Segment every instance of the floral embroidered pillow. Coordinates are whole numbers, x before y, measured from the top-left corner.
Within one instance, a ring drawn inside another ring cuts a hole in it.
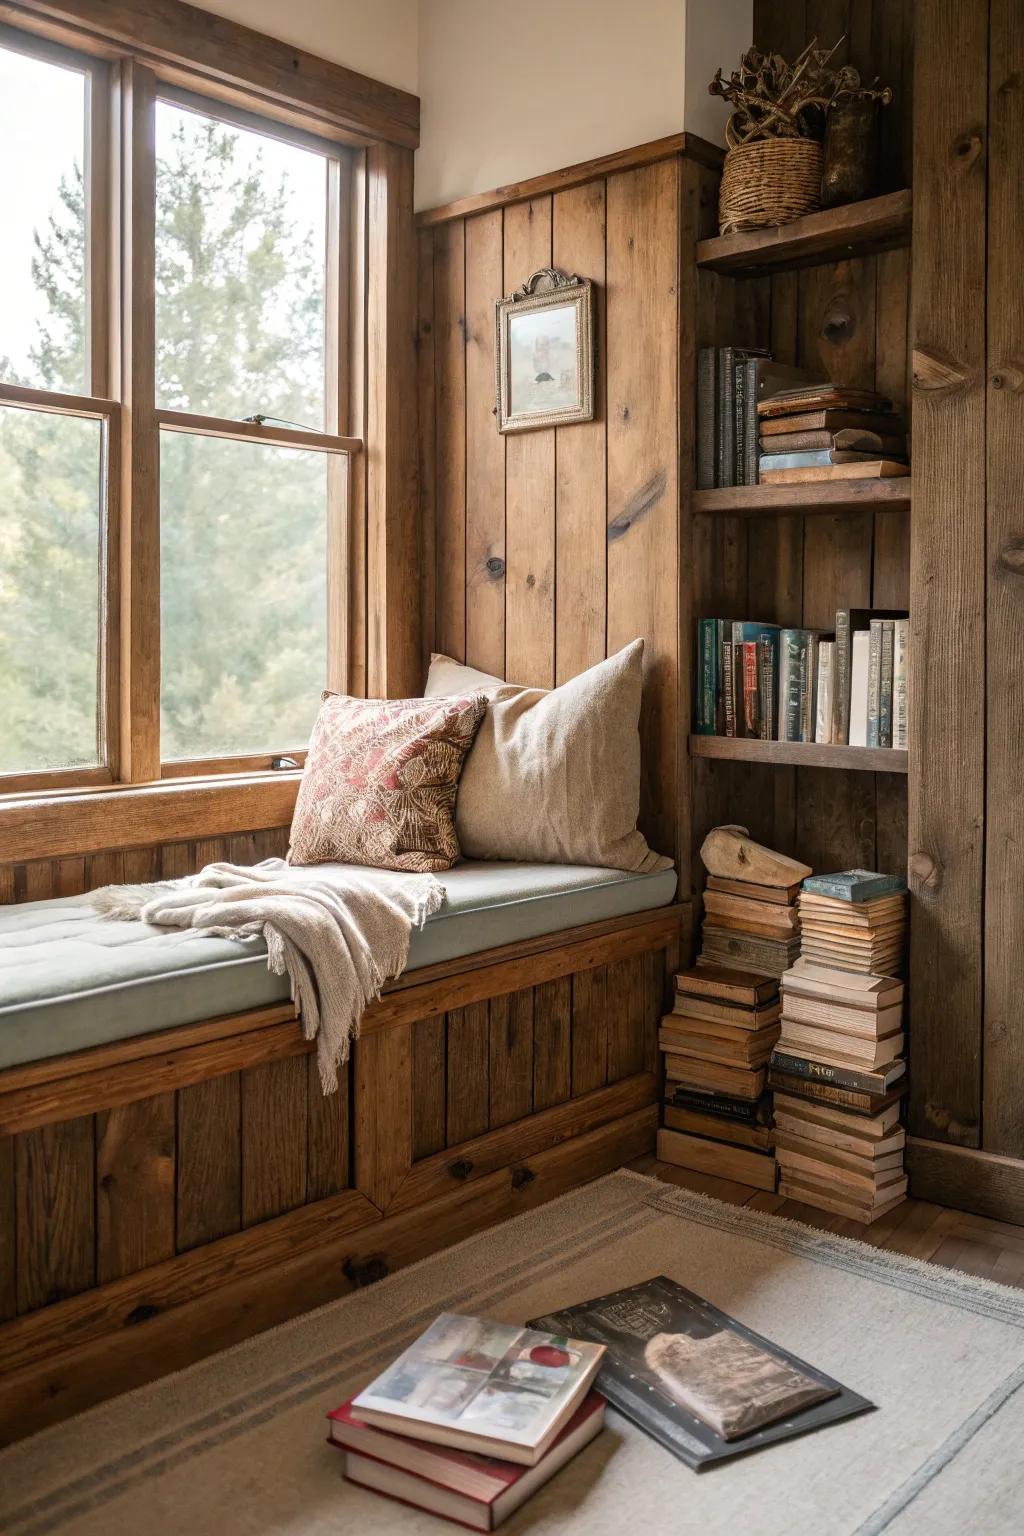
[[[483,693],[425,700],[367,700],[325,693],[313,733],[293,818],[288,859],[291,864],[348,863],[421,873],[448,870],[461,856],[454,823],[454,809],[461,768],[488,705]]]

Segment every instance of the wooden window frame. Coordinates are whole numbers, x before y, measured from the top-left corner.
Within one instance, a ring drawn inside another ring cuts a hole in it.
[[[349,276],[363,253],[352,245],[351,208],[358,156],[344,131],[330,138],[295,122],[294,111],[254,112],[239,104],[238,94],[199,74],[192,81],[176,62],[149,67],[131,53],[105,58],[54,41],[52,19],[29,12],[23,19],[37,30],[4,26],[13,7],[0,3],[0,45],[82,71],[87,81],[87,316],[90,395],[69,395],[0,383],[0,403],[103,420],[106,488],[101,574],[102,666],[99,706],[101,765],[0,775],[0,807],[24,808],[25,796],[144,786],[166,779],[191,781],[279,773],[278,760],[286,756],[301,767],[305,754],[283,742],[276,752],[163,761],[160,748],[160,438],[168,430],[328,454],[328,686],[344,688],[348,677],[349,502],[352,483],[351,460],[364,446],[350,431]],[[157,100],[166,100],[322,154],[327,158],[327,224],[324,380],[325,431],[314,432],[157,408],[155,390],[155,113]]]

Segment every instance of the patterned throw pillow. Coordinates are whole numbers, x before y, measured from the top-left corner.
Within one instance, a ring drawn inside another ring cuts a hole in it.
[[[460,858],[460,850],[454,827],[454,807],[462,765],[486,710],[485,695],[471,694],[428,700],[367,700],[325,693],[313,733],[292,823],[288,862],[298,865],[338,862],[423,873],[447,870]]]

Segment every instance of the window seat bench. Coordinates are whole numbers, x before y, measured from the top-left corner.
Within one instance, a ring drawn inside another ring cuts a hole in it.
[[[658,1028],[673,971],[689,944],[689,905],[674,902],[675,873],[642,875],[556,866],[466,863],[443,877],[448,902],[413,939],[409,967],[368,1010],[336,1094],[322,1096],[314,1051],[294,1015],[283,979],[269,975],[264,948],[99,920],[87,896],[0,907],[0,1394],[0,1445],[260,1331],[654,1150],[660,1092]]]
[[[238,1014],[289,1000],[288,978],[269,972],[263,940],[247,943],[101,919],[85,896],[0,907],[0,1069],[221,1015]],[[669,904],[676,891],[675,871],[635,874],[590,867],[467,861],[439,877],[447,892],[444,906],[412,937],[406,973],[518,941]]]

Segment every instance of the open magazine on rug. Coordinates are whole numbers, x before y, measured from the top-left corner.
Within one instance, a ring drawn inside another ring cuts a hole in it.
[[[663,1275],[534,1320],[528,1326],[606,1346],[597,1385],[610,1403],[678,1457],[697,1470],[873,1409],[874,1404],[745,1326]]]

